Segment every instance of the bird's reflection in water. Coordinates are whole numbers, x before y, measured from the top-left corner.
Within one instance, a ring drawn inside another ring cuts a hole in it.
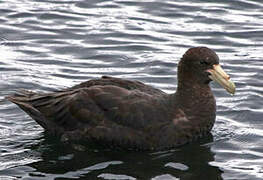
[[[38,178],[57,179],[163,179],[167,178],[174,179],[178,178],[182,180],[203,179],[209,179],[218,180],[223,178],[221,176],[222,172],[219,168],[209,165],[209,162],[214,161],[214,155],[211,151],[211,147],[205,144],[210,143],[214,140],[211,134],[210,135],[195,142],[169,151],[149,152],[140,152],[103,149],[94,147],[95,146],[87,148],[83,151],[75,150],[77,149],[70,146],[61,144],[57,140],[53,140],[46,136],[44,141],[40,144],[31,148],[31,150],[40,152],[42,160],[24,166],[24,168],[28,168],[26,176]]]

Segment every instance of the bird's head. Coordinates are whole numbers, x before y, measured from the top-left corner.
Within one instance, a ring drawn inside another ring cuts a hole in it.
[[[226,74],[219,64],[219,59],[216,53],[212,50],[208,48],[204,47],[194,47],[196,48],[191,48],[188,50],[186,52],[183,56],[179,64],[178,69],[178,76],[179,80],[181,75],[182,81],[189,80],[194,82],[191,83],[195,83],[197,82],[203,84],[207,84],[211,81],[213,80],[217,82],[218,83],[230,93],[233,94],[235,93],[235,84],[230,80],[230,76]],[[187,76],[186,77],[182,77],[183,76]]]

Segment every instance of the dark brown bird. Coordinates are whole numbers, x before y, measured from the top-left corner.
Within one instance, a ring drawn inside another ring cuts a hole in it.
[[[215,52],[208,48],[204,47],[196,47],[188,50],[183,56],[178,65],[178,82],[176,94],[167,94],[162,91],[137,81],[133,81],[104,76],[100,79],[91,80],[67,89],[55,92],[44,94],[23,90],[6,98],[16,104],[27,113],[48,132],[59,137],[65,142],[74,142],[79,141],[101,143],[116,148],[139,149],[143,150],[164,149],[170,148],[187,143],[199,137],[207,134],[212,129],[216,115],[216,105],[214,97],[209,86],[210,81],[215,80],[229,92],[234,94],[235,90],[235,84],[231,82],[229,77],[222,69],[219,64],[219,59]]]

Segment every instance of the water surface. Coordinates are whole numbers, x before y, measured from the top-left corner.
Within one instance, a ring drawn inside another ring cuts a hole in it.
[[[263,113],[263,63],[262,59],[263,39],[263,16],[262,12],[263,4],[258,0],[209,1],[173,0],[157,1],[153,0],[141,1],[117,0],[113,1],[57,0],[42,1],[24,0],[12,0],[0,3],[0,71],[0,179],[144,179],[158,180],[163,179],[263,179],[263,126],[261,122]],[[33,120],[15,105],[3,100],[4,96],[13,93],[16,89],[25,88],[30,90],[46,92],[71,86],[89,79],[107,75],[141,81],[170,93],[174,92],[176,88],[176,80],[177,64],[183,53],[189,48],[195,46],[207,46],[216,51],[224,68],[236,84],[237,92],[235,96],[228,95],[222,88],[215,84],[211,84],[217,100],[217,118],[211,136],[189,145],[169,151],[159,152],[129,152],[115,151],[93,147],[85,151],[77,151],[58,143],[54,138],[46,136],[42,128]]]

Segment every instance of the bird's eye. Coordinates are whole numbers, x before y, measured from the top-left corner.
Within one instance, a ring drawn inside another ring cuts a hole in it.
[[[208,65],[210,64],[206,61],[200,61],[200,64],[204,65]]]

